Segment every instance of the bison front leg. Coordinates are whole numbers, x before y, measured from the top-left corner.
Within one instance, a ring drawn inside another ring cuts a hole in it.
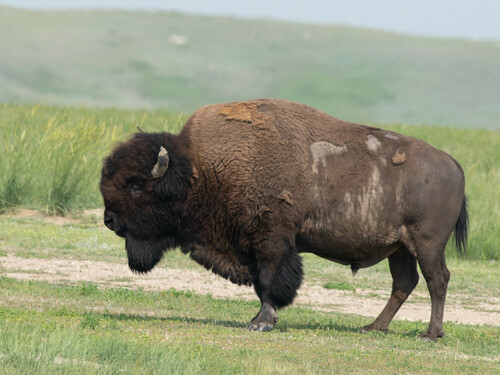
[[[254,284],[255,290],[261,302],[261,308],[257,316],[253,318],[249,325],[249,330],[255,330],[263,332],[272,330],[277,322],[278,318],[276,310],[292,303],[301,284],[303,275],[302,260],[295,248],[282,244],[277,247],[263,247],[257,254],[257,267],[255,271],[255,277]]]
[[[391,273],[393,280],[393,284],[391,296],[387,304],[383,310],[373,323],[361,328],[361,333],[365,333],[372,330],[386,331],[394,316],[413,290],[417,284],[419,279],[417,268],[417,259],[404,247],[402,247],[388,258]]]
[[[273,273],[270,266],[265,266],[260,268],[259,266],[257,279],[254,284],[256,292],[260,299],[261,303],[261,307],[259,313],[252,320],[249,325],[249,330],[256,330],[262,332],[267,331],[271,331],[278,320],[277,311],[276,313],[277,306],[270,297],[270,291],[272,287],[272,280],[274,272]]]

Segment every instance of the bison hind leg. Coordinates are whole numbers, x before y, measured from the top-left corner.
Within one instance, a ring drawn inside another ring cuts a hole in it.
[[[361,328],[361,333],[365,333],[372,330],[377,330],[385,332],[393,318],[401,306],[405,301],[418,283],[419,278],[417,268],[417,260],[404,246],[388,257],[390,270],[393,280],[392,292],[389,300],[385,307],[372,324],[365,326]]]
[[[438,338],[444,336],[443,323],[445,303],[448,283],[450,279],[450,273],[446,265],[444,254],[445,248],[445,244],[440,246],[436,246],[432,244],[425,244],[425,249],[432,249],[436,251],[435,253],[423,252],[419,253],[418,260],[419,266],[427,284],[431,299],[431,317],[427,330],[418,337],[425,341],[434,341]]]
[[[276,251],[273,252],[274,256],[270,258],[267,256],[272,254],[266,251],[257,258],[257,269],[255,273],[254,288],[261,302],[261,308],[258,314],[251,322],[248,330],[268,331],[272,330],[278,319],[276,310],[292,303],[302,282],[303,274],[302,259],[296,250],[291,246],[287,246],[285,251],[279,253],[280,257],[275,257]]]

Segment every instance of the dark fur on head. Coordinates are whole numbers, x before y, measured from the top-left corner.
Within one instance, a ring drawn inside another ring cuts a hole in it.
[[[137,133],[132,138],[116,147],[109,157],[105,159],[101,175],[101,188],[107,215],[113,219],[112,226],[116,233],[126,238],[126,247],[131,269],[140,272],[148,272],[162,258],[163,250],[180,245],[182,206],[188,188],[191,168],[188,161],[184,156],[175,135],[164,133]],[[162,178],[154,179],[150,173],[157,160],[161,145],[168,150],[170,161],[166,174]]]

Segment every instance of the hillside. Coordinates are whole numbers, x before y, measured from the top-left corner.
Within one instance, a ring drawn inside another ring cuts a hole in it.
[[[324,26],[261,20],[246,20],[162,12],[158,13],[115,11],[31,11],[0,7],[0,102],[19,103],[41,103],[61,105],[113,106],[124,108],[158,108],[189,112],[204,104],[260,97],[280,97],[310,104],[338,117],[356,122],[425,124],[500,129],[500,43],[411,37],[392,33],[338,26]]]

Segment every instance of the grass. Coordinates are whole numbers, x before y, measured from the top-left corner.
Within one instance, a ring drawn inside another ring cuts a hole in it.
[[[378,333],[359,335],[359,327],[371,322],[371,318],[312,310],[305,307],[290,307],[279,312],[280,319],[274,331],[262,334],[246,331],[246,325],[260,307],[257,301],[215,299],[210,296],[170,289],[158,292],[136,289],[113,288],[105,283],[78,282],[54,284],[38,281],[21,281],[1,276],[4,271],[0,268],[0,364],[2,374],[202,374],[296,374],[366,373],[451,374],[494,374],[500,363],[500,327],[467,325],[445,322],[445,338],[430,344],[416,340],[417,335],[426,329],[427,322],[392,321],[388,334]],[[0,215],[0,256],[86,260],[126,263],[123,241],[94,220],[85,217],[64,225],[56,225],[46,218],[12,218]],[[354,279],[348,268],[305,253],[304,260],[306,282],[345,290],[355,298],[367,289],[384,297],[390,292],[391,279],[386,262],[359,271]],[[462,305],[475,305],[496,295],[500,287],[500,268],[497,261],[486,262],[451,259],[448,263],[452,276],[449,287],[449,299]],[[158,267],[203,269],[178,251],[170,251]],[[412,296],[410,303],[424,293],[428,299],[425,283],[421,282]]]
[[[90,11],[58,10],[33,11],[0,7],[0,50],[4,52],[0,61],[0,102],[135,108],[167,108],[171,110],[191,112],[205,104],[261,97],[281,97],[312,105],[336,116],[350,121],[384,123],[390,122],[499,129],[500,109],[497,102],[500,96],[499,43],[416,37],[344,26],[305,24],[264,20],[252,20],[162,12],[118,11],[100,10]],[[175,45],[168,40],[171,35],[181,35],[187,38],[186,45]]]
[[[330,289],[341,290],[356,292],[356,288],[351,284],[347,282],[343,281],[338,283],[328,282],[322,286],[326,289]]]
[[[163,131],[178,132],[187,116],[163,111],[152,112],[111,109],[86,109],[33,106],[1,105],[0,113],[0,212],[13,207],[27,207],[51,213],[65,213],[84,208],[100,207],[103,203],[98,189],[102,159],[118,141],[124,140],[139,125],[146,131]],[[500,132],[477,129],[456,129],[441,127],[398,125],[384,125],[383,127],[423,139],[436,147],[448,152],[462,164],[466,175],[466,192],[469,200],[470,232],[467,259],[500,260],[500,232],[499,228],[500,202],[496,197],[500,191]],[[457,256],[449,241],[448,257]],[[67,246],[76,246],[75,241]]]
[[[128,111],[80,109],[71,109],[37,106],[17,106],[1,105],[0,110],[0,165],[2,172],[0,176],[0,210],[18,206],[33,208],[52,213],[63,213],[72,209],[96,207],[101,204],[98,189],[98,184],[102,158],[107,155],[114,144],[123,140],[140,125],[146,130],[179,130],[182,123],[182,115],[172,114],[165,112],[150,113],[142,111],[133,112]]]
[[[367,323],[367,319],[355,316],[318,312],[302,308],[289,308],[282,311],[276,330],[265,335],[246,331],[246,324],[259,305],[255,302],[222,300],[173,290],[159,293],[118,289],[103,289],[17,281],[7,278],[0,278],[0,289],[6,297],[0,303],[0,366],[5,374],[30,373],[44,374],[56,371],[60,373],[207,373],[211,374],[244,373],[254,374],[287,373],[319,374],[324,373],[396,373],[404,369],[405,373],[417,374],[494,373],[499,361],[498,327],[475,327],[449,323],[445,325],[446,337],[433,344],[424,343],[414,339],[425,327],[425,323],[395,321],[387,334],[377,333],[362,335],[357,333],[360,326]]]

